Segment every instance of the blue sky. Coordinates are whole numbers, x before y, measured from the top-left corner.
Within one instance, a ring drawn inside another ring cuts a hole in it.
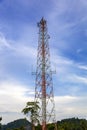
[[[2,123],[7,123],[16,119],[25,117],[21,113],[21,111],[24,107],[27,101],[31,101],[34,97],[35,77],[31,73],[36,70],[37,51],[38,41],[38,34],[37,21],[38,23],[43,16],[47,20],[48,30],[50,37],[49,41],[51,57],[51,64],[52,70],[56,70],[56,75],[53,75],[54,93],[55,97],[56,111],[56,119],[58,120],[72,117],[87,118],[87,102],[86,104],[87,98],[87,0],[47,0],[49,1],[43,0],[4,0],[0,0],[0,101],[0,115],[3,118]]]

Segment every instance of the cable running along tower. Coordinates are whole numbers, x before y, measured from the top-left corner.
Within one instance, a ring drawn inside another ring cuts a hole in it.
[[[35,93],[35,100],[37,103],[38,101],[40,106],[39,115],[40,121],[42,126],[42,130],[47,130],[47,128],[46,124],[50,123],[54,123],[55,130],[58,130],[56,129],[55,120],[55,108],[54,99],[53,86],[52,77],[52,73],[50,65],[50,57],[49,46],[48,42],[49,36],[47,32],[47,24],[46,20],[42,18],[40,22],[38,23],[39,31],[38,48],[37,61],[36,76]]]

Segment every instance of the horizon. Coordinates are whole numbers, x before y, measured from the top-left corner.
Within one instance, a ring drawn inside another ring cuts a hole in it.
[[[87,122],[87,119],[75,117],[70,117],[72,118],[65,118],[60,120],[56,120],[56,122],[57,122],[70,119],[74,119],[77,120],[75,119],[82,120],[86,120]],[[8,124],[3,124],[1,125],[6,125],[13,122],[23,119],[25,119],[31,123],[31,121],[30,121],[26,118],[18,118],[20,119],[16,119],[7,123]],[[49,123],[48,122],[48,124],[49,124]]]
[[[48,33],[50,36],[49,42],[50,52],[51,69],[54,70],[56,67],[56,75],[53,75],[53,82],[54,94],[55,106],[56,120],[59,120],[72,117],[73,116],[75,117],[87,119],[87,106],[86,102],[87,98],[87,15],[87,1],[85,0],[55,0],[49,0],[51,1],[42,0],[40,3],[40,0],[35,1],[35,0],[29,1],[31,0],[17,0],[13,1],[9,0],[1,0],[0,3],[0,62],[0,100],[1,98],[0,105],[0,117],[2,117],[2,124],[5,124],[9,122],[18,118],[22,118],[26,117],[20,111],[26,106],[26,102],[34,100],[35,78],[31,73],[36,70],[37,55],[38,39],[38,34],[39,30],[38,29],[37,24],[43,16],[47,22]]]

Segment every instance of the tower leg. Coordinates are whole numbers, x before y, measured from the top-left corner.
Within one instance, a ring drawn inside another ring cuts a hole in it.
[[[43,122],[42,125],[42,130],[47,130],[46,126],[46,122]]]

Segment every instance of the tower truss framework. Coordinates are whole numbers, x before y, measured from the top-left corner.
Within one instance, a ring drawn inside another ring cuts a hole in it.
[[[43,17],[39,23],[38,22],[39,32],[38,45],[37,62],[36,75],[35,92],[35,102],[39,102],[40,107],[39,114],[39,118],[41,123],[42,129],[43,130],[47,130],[47,126],[45,126],[49,123],[51,123],[55,124],[55,110],[54,95],[53,88],[52,75],[50,59],[49,42],[48,44],[49,37],[47,27],[47,23],[45,19]],[[56,125],[54,125],[55,129],[56,130],[57,130]]]

